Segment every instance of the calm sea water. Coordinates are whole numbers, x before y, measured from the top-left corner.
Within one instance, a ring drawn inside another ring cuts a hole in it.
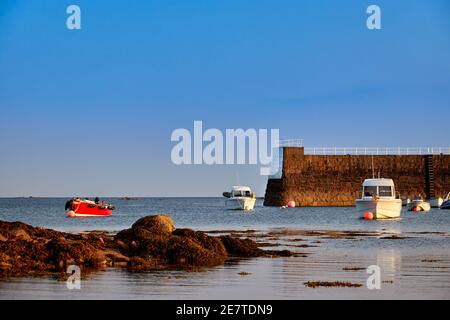
[[[115,231],[130,227],[136,220],[144,216],[159,213],[171,214],[177,227],[186,227],[203,230],[220,229],[251,229],[266,230],[276,227],[285,227],[305,229],[371,230],[377,230],[387,228],[400,232],[411,231],[450,231],[450,211],[434,209],[430,214],[415,214],[403,212],[401,221],[376,221],[368,222],[357,218],[356,208],[305,208],[283,209],[271,207],[263,207],[263,199],[258,199],[253,212],[234,211],[225,209],[223,198],[148,198],[128,201],[117,198],[105,198],[106,202],[114,204],[117,208],[110,217],[100,218],[71,219],[66,217],[64,206],[67,199],[61,198],[0,198],[0,219],[8,221],[21,221],[32,225],[52,228],[62,231],[73,231],[104,230]]]
[[[0,299],[19,299],[23,298],[40,299],[66,298],[75,299],[136,299],[312,299],[319,298],[332,299],[363,298],[384,299],[388,298],[434,299],[450,299],[450,211],[434,209],[429,213],[424,214],[402,213],[402,219],[395,221],[366,221],[358,219],[355,208],[306,208],[284,209],[262,206],[262,200],[258,200],[254,211],[250,213],[225,210],[223,198],[149,198],[127,201],[116,198],[104,199],[118,207],[111,217],[103,218],[70,219],[65,217],[64,206],[66,199],[58,198],[0,199],[0,220],[21,221],[33,225],[73,232],[92,230],[102,230],[115,231],[130,227],[138,218],[155,213],[171,214],[177,227],[187,227],[199,230],[250,229],[266,231],[281,230],[344,230],[379,231],[408,237],[401,240],[371,239],[321,239],[317,247],[299,249],[288,248],[306,253],[307,257],[248,259],[199,272],[166,272],[130,273],[125,270],[112,268],[90,274],[82,283],[82,290],[68,290],[65,283],[48,277],[41,278],[11,279],[0,282]],[[365,270],[347,271],[342,269],[350,267],[365,268],[370,265],[379,265],[382,271],[382,290],[368,290],[365,285],[368,275]],[[363,284],[361,288],[327,288],[311,289],[304,286],[305,281],[347,281]],[[248,276],[239,275],[240,271],[250,272]],[[315,239],[307,239],[307,244],[313,244]]]

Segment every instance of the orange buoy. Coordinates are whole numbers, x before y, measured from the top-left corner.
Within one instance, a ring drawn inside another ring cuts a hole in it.
[[[374,216],[372,212],[365,212],[363,216],[365,220],[373,220],[374,218]]]
[[[420,211],[418,207],[416,206],[417,207],[413,207],[412,210],[414,212],[419,212]]]
[[[292,201],[292,200],[288,202],[287,207],[290,208],[294,208],[296,205],[295,201]]]
[[[70,210],[69,212],[68,210],[67,217],[72,217],[70,218],[75,217],[75,212],[72,210]]]

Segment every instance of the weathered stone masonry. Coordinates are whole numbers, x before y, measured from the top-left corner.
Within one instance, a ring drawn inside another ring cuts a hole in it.
[[[372,177],[372,156],[368,155],[305,155],[303,148],[285,147],[283,151],[283,160],[282,179],[268,179],[264,205],[277,206],[285,205],[289,200],[294,200],[299,206],[355,206],[355,200],[360,192],[363,180]],[[433,189],[430,185],[429,168],[429,162],[433,169],[434,179],[434,195],[444,197],[450,190],[450,155],[435,155],[431,156],[415,155],[387,155],[383,156],[373,156],[375,173],[385,178],[393,178],[399,195],[413,197],[417,194],[421,194],[428,198],[433,193]]]

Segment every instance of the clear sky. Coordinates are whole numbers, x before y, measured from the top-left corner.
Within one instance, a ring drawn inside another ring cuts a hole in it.
[[[347,1],[203,0],[109,0],[0,0],[0,196],[69,196],[78,195],[123,196],[217,196],[237,182],[251,186],[263,197],[267,178],[259,176],[259,166],[176,166],[170,161],[171,133],[176,128],[193,128],[193,120],[202,120],[206,128],[280,128],[281,138],[303,138],[308,146],[450,146],[450,2],[446,0]],[[380,5],[382,12],[382,30],[371,31],[366,28],[366,8],[371,4]],[[66,27],[66,7],[72,4],[81,6],[82,29],[70,31]]]

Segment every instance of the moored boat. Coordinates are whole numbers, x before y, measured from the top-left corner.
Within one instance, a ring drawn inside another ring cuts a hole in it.
[[[441,206],[440,209],[450,209],[450,193],[448,193]]]
[[[223,192],[223,196],[227,198],[226,203],[226,207],[229,209],[249,211],[253,210],[256,200],[256,196],[254,192],[252,192],[250,188],[245,186],[233,186],[231,192]]]
[[[67,215],[69,217],[103,217],[110,216],[115,208],[113,205],[104,203],[103,201],[99,201],[97,197],[95,201],[87,200],[89,199],[72,198],[71,200],[67,201],[65,206],[65,210],[68,210]]]
[[[358,212],[361,218],[366,218],[368,213],[372,219],[394,219],[400,217],[402,208],[402,200],[395,197],[395,186],[392,179],[381,179],[366,179],[363,183],[363,193],[361,199],[356,199],[356,204]]]
[[[442,205],[444,201],[444,199],[439,197],[437,198],[433,198],[429,200],[429,201],[431,208],[440,208]]]
[[[427,212],[431,210],[431,206],[429,202],[424,201],[421,195],[417,196],[416,196],[411,203],[407,205],[407,209],[408,211],[419,212]]]
[[[404,196],[406,197],[402,197],[402,206],[407,206],[410,202],[411,204],[411,201],[408,197]]]

